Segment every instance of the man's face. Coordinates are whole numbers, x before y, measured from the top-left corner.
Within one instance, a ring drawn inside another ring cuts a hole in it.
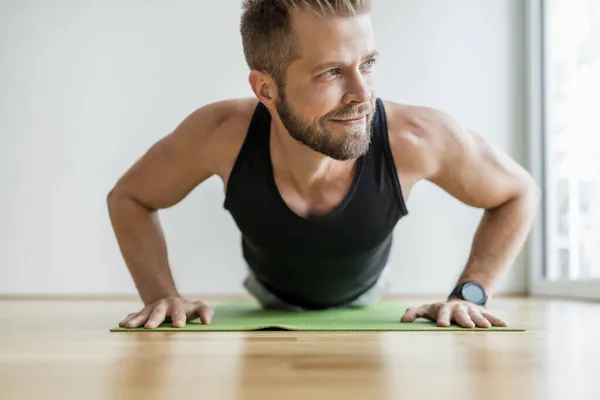
[[[376,55],[374,37],[369,14],[346,18],[337,17],[320,19],[310,13],[294,13],[292,26],[298,42],[300,57],[287,68],[285,87],[280,88],[276,108],[282,122],[292,137],[312,149],[336,160],[345,160],[357,158],[366,152],[369,146],[371,135],[371,124],[374,116],[376,99],[372,87],[372,75],[373,65]]]

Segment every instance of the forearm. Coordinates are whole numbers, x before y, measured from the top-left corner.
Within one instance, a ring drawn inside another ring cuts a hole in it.
[[[458,283],[469,281],[475,281],[481,284],[490,295],[493,291],[495,286],[500,278],[514,262],[525,242],[538,209],[539,195],[533,187],[523,191],[516,197],[498,207],[486,210],[477,229],[473,240],[471,252],[466,266],[459,278]]]
[[[109,212],[112,224],[122,255],[135,283],[143,302],[147,305],[165,297],[178,295],[168,262],[167,247],[158,216],[156,212],[145,207],[125,195],[117,193],[112,193],[108,201]]]

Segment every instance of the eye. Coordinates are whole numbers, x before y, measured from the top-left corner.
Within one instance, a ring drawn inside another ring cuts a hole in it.
[[[368,68],[372,67],[375,63],[376,60],[375,59],[371,59],[363,63],[362,67],[364,68]]]
[[[338,74],[340,72],[336,69],[332,69],[323,73],[322,76],[327,77],[332,77]]]

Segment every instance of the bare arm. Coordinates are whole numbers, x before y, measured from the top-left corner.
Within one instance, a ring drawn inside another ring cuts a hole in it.
[[[216,103],[201,108],[190,115],[170,134],[152,146],[124,175],[109,193],[107,201],[111,222],[122,254],[145,306],[163,298],[179,296],[172,276],[168,260],[168,253],[157,211],[177,204],[198,185],[214,174],[215,154],[214,145],[216,133],[228,116],[227,105]]]
[[[539,189],[531,175],[512,159],[498,149],[493,147],[478,134],[466,128],[450,117],[438,111],[430,110],[427,124],[431,134],[426,134],[430,142],[429,148],[431,152],[429,159],[433,162],[427,179],[467,205],[486,210],[474,235],[471,252],[466,266],[457,283],[473,280],[481,284],[491,294],[497,281],[513,263],[524,244],[537,211],[540,195]]]

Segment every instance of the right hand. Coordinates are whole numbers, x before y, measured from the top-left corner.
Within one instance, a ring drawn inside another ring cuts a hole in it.
[[[168,297],[148,305],[139,312],[129,314],[124,320],[120,322],[119,326],[127,328],[137,328],[143,325],[146,328],[155,328],[165,321],[166,317],[170,317],[175,328],[183,328],[186,324],[186,320],[191,320],[200,317],[202,324],[210,324],[212,318],[214,314],[214,310],[201,301],[194,302],[178,297]]]

